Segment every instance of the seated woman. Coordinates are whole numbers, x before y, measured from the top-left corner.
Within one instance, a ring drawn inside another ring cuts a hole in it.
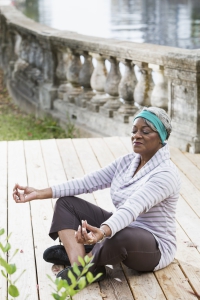
[[[111,265],[123,262],[127,267],[139,271],[151,271],[163,268],[170,264],[174,258],[176,250],[176,227],[175,216],[180,187],[180,178],[176,166],[171,162],[168,144],[165,142],[169,137],[171,130],[170,119],[164,110],[154,107],[149,107],[142,110],[134,119],[131,136],[133,152],[117,159],[106,167],[86,175],[82,178],[70,180],[62,184],[41,190],[16,184],[14,188],[13,197],[16,203],[22,203],[36,199],[59,198],[56,203],[49,235],[54,240],[59,237],[64,246],[55,246],[48,249],[44,255],[46,259],[53,262],[79,263],[78,256],[85,257],[85,245],[92,245],[92,249],[88,255],[93,257],[93,265],[90,270],[95,275],[100,272],[104,274],[99,280],[105,277],[105,265]],[[111,198],[116,208],[114,214],[73,195],[91,192],[110,187]],[[70,265],[56,275],[69,281],[68,271],[72,267]]]

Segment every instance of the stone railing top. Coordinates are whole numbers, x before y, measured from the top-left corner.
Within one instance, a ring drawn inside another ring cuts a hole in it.
[[[97,53],[106,56],[112,56],[124,59],[133,60],[136,64],[145,63],[157,64],[166,68],[179,69],[186,71],[200,71],[200,50],[196,49],[194,50],[190,50],[172,47],[150,44],[129,42],[83,35],[75,32],[57,30],[38,23],[28,18],[12,6],[2,6],[0,8],[1,14],[5,17],[7,24],[22,33],[29,33],[35,35],[39,39],[48,39],[54,44],[63,47],[68,47],[80,51],[87,51]]]

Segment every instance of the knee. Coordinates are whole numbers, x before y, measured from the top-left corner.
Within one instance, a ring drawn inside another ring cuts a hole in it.
[[[55,210],[59,208],[60,207],[67,207],[70,203],[71,202],[72,202],[74,197],[68,196],[64,196],[66,197],[62,197],[57,200],[55,206]]]

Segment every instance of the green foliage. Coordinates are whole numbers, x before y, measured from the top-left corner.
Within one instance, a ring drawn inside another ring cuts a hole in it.
[[[12,281],[11,276],[12,275],[15,273],[16,273],[17,269],[16,265],[12,263],[10,263],[13,257],[18,253],[18,249],[15,250],[14,253],[11,258],[7,261],[8,252],[11,248],[11,246],[9,242],[8,242],[10,235],[9,236],[5,238],[5,244],[2,243],[0,239],[0,268],[2,276],[5,277],[8,283],[8,294],[14,298],[17,298],[19,295],[19,291],[16,285],[15,285],[18,280],[22,275],[25,271],[24,269],[18,277],[14,282]],[[0,238],[4,237],[5,231],[4,229],[0,229]]]
[[[73,296],[83,289],[84,289],[86,285],[90,284],[93,282],[103,274],[101,273],[94,277],[92,273],[87,270],[94,264],[91,263],[92,257],[91,258],[86,255],[83,260],[83,258],[82,257],[78,257],[79,263],[80,261],[82,268],[83,266],[82,270],[79,269],[77,264],[75,262],[72,267],[73,271],[73,273],[70,269],[68,272],[68,276],[71,281],[71,285],[65,280],[58,278],[54,281],[53,280],[49,275],[47,275],[50,280],[54,284],[55,288],[53,288],[55,292],[51,294],[55,300],[65,300],[72,299],[72,295]]]
[[[90,284],[100,277],[102,273],[96,274],[98,275],[94,277],[92,273],[88,270],[93,264],[91,263],[92,257],[91,258],[86,255],[84,259],[81,257],[77,257],[82,267],[81,270],[75,262],[72,267],[72,270],[68,270],[68,276],[71,282],[70,285],[67,281],[57,277],[54,281],[49,275],[46,276],[50,279],[54,286],[52,287],[54,291],[52,294],[53,299],[58,300],[70,300],[76,294],[80,291],[85,288],[86,285]],[[8,285],[8,294],[13,298],[17,298],[20,294],[19,290],[15,284],[23,274],[25,270],[22,271],[17,278],[13,282],[11,276],[17,272],[17,268],[15,264],[11,263],[11,261],[16,254],[18,253],[18,249],[15,250],[11,258],[7,262],[8,252],[11,248],[11,244],[9,242],[10,235],[4,239],[4,244],[1,240],[5,234],[5,229],[0,229],[0,266],[1,275],[7,279]]]
[[[59,138],[74,138],[79,136],[79,133],[74,124],[70,120],[69,116],[66,116],[66,125],[63,125],[63,129],[59,124],[59,122],[50,116],[47,116],[42,119],[36,118],[33,115],[22,112],[19,107],[14,104],[9,96],[7,91],[3,85],[3,75],[0,69],[0,140],[7,140],[5,141],[14,140],[29,140]]]

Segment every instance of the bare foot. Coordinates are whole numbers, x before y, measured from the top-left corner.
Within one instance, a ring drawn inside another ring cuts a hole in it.
[[[52,271],[55,276],[62,270],[64,269],[64,265],[53,265],[52,267]]]

